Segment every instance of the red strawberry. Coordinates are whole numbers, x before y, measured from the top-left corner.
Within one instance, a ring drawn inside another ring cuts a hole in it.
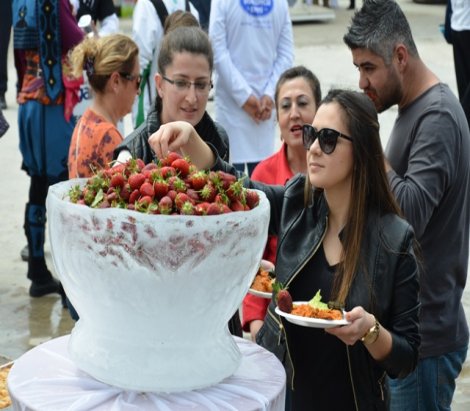
[[[152,202],[152,198],[149,196],[142,196],[137,202],[138,206],[141,207],[147,208]]]
[[[199,195],[197,191],[191,188],[188,188],[186,192],[187,195],[195,202],[199,201],[200,200]]]
[[[140,187],[140,189],[139,190],[142,196],[148,196],[153,199],[155,193],[153,184],[149,182],[144,182]]]
[[[140,197],[140,193],[138,189],[136,189],[132,191],[129,197],[129,204],[134,204]]]
[[[195,205],[195,214],[198,215],[207,215],[208,209],[210,205],[211,204],[207,202],[203,202]]]
[[[192,203],[192,201],[190,197],[185,193],[177,193],[177,194],[174,201],[175,205],[175,207],[179,210],[181,210],[184,204],[184,203],[188,202]]]
[[[143,160],[141,159],[136,159],[137,168],[141,171],[145,166],[145,164]]]
[[[157,164],[156,164],[153,162],[147,164],[143,167],[142,172],[155,170],[156,169],[158,168]]]
[[[235,201],[236,200],[242,202],[246,201],[245,200],[244,195],[244,188],[240,180],[235,182],[230,184],[230,185],[226,191],[226,193],[228,197],[231,201]]]
[[[183,179],[177,176],[172,176],[168,178],[168,182],[170,189],[174,190],[177,192],[186,192],[187,188],[186,184]]]
[[[167,194],[168,198],[169,196],[170,198],[174,203],[177,194],[178,193],[174,190],[169,190]]]
[[[183,215],[191,215],[195,214],[195,208],[193,204],[189,201],[186,201],[182,206],[180,210],[180,213]]]
[[[123,187],[125,184],[125,179],[122,173],[116,173],[112,175],[110,182],[110,187]]]
[[[255,208],[259,203],[259,195],[256,191],[252,190],[246,190],[245,195],[246,203],[249,207],[251,209]]]
[[[167,156],[164,158],[160,160],[162,167],[166,166],[170,166],[172,162],[178,159],[182,158],[182,157],[179,153],[173,152],[169,152]]]
[[[188,179],[191,186],[194,190],[202,190],[205,185],[207,181],[207,173],[203,171],[199,171],[191,175],[190,173],[190,175]]]
[[[231,201],[230,207],[232,211],[245,211],[245,208],[243,204],[238,200],[235,200]]]
[[[173,202],[170,197],[166,196],[165,196],[161,198],[159,202],[159,209],[161,214],[170,214],[172,211],[173,206]]]
[[[169,190],[169,186],[167,182],[162,179],[160,179],[155,181],[153,185],[155,196],[157,199],[161,199],[162,197],[166,196]]]
[[[160,169],[160,173],[163,178],[168,178],[172,176],[176,175],[176,171],[173,167],[169,166],[164,166]]]
[[[144,175],[140,173],[135,173],[137,174],[133,174],[128,178],[128,182],[130,186],[131,190],[139,189],[141,185],[145,182],[146,179]]]
[[[222,171],[219,171],[218,174],[221,181],[222,186],[224,190],[227,190],[231,184],[236,182],[237,180],[236,176],[233,175]]]
[[[282,284],[276,281],[275,281],[273,285],[273,291],[275,295],[275,300],[277,301],[277,305],[281,311],[288,313],[292,312],[293,305],[292,298],[287,288],[284,288]]]
[[[200,193],[201,200],[202,199],[210,203],[213,202],[217,194],[217,192],[215,186],[211,183],[207,183],[203,188]]]
[[[222,214],[222,209],[220,204],[218,203],[210,203],[208,208],[207,209],[207,215],[215,215]]]
[[[186,159],[180,158],[175,160],[171,163],[171,167],[175,168],[179,173],[182,178],[186,177],[189,173],[189,171],[190,165]]]
[[[126,183],[121,189],[119,192],[121,199],[128,202],[131,192],[130,187],[128,183]]]

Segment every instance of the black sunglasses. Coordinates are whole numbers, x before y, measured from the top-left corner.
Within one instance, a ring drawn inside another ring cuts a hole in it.
[[[129,81],[133,81],[136,80],[136,83],[137,89],[139,88],[142,80],[142,76],[140,75],[133,75],[128,73],[120,72],[119,71],[119,75]]]
[[[318,138],[320,147],[322,151],[326,154],[331,154],[335,150],[338,138],[341,137],[350,141],[354,141],[350,137],[343,134],[333,129],[328,128],[324,128],[320,130],[315,129],[314,127],[308,124],[304,124],[302,130],[302,134],[304,149],[309,150],[314,141]]]

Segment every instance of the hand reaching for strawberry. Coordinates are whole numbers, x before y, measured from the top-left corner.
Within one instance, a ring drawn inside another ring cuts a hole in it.
[[[181,151],[183,155],[189,157],[198,169],[208,169],[213,165],[215,158],[210,148],[198,134],[194,128],[190,123],[182,121],[177,121],[164,124],[154,133],[149,137],[149,143],[152,149],[158,158],[163,158],[167,156],[170,151]]]

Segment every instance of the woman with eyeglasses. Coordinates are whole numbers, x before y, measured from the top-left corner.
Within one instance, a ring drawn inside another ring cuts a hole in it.
[[[309,301],[319,289],[324,300],[344,309],[348,325],[325,329],[310,328],[290,323],[275,313],[276,300],[271,301],[264,323],[257,336],[257,342],[275,354],[285,364],[291,393],[292,410],[388,410],[388,397],[385,375],[397,378],[408,375],[416,366],[420,341],[418,326],[419,299],[418,264],[414,250],[415,242],[412,227],[400,217],[400,211],[390,190],[385,171],[377,114],[373,103],[362,93],[332,89],[320,104],[312,124],[303,126],[303,143],[306,150],[307,175],[298,174],[284,186],[272,186],[245,180],[245,185],[264,191],[271,204],[270,233],[279,235],[275,273],[278,280],[288,287],[294,301]],[[178,122],[164,126],[150,138],[150,144],[158,156],[179,147],[200,168],[220,169],[235,174],[235,169],[220,159],[188,123]]]
[[[94,170],[106,167],[113,159],[113,152],[117,145],[122,142],[123,138],[117,127],[118,121],[131,111],[134,100],[139,91],[140,81],[140,73],[137,44],[127,36],[120,34],[113,34],[108,36],[87,38],[74,49],[71,55],[73,74],[79,78],[85,69],[91,87],[93,91],[93,100],[91,105],[80,118],[74,130],[69,150],[68,164],[69,178],[88,177],[92,175]]]
[[[157,95],[154,106],[143,123],[120,144],[115,151],[115,157],[118,161],[123,162],[132,157],[141,159],[147,163],[158,159],[148,143],[150,136],[166,123],[177,121],[184,121],[195,127],[199,135],[213,146],[221,158],[228,161],[229,153],[228,137],[225,131],[219,124],[215,123],[206,111],[209,93],[212,87],[213,53],[207,34],[198,26],[168,28],[162,42],[158,59],[158,71],[155,76]]]

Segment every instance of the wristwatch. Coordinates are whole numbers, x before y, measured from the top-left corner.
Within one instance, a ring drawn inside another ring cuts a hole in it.
[[[366,345],[367,345],[371,344],[375,342],[379,336],[380,330],[380,324],[375,316],[374,317],[375,322],[374,324],[365,334],[361,339],[362,342]]]

